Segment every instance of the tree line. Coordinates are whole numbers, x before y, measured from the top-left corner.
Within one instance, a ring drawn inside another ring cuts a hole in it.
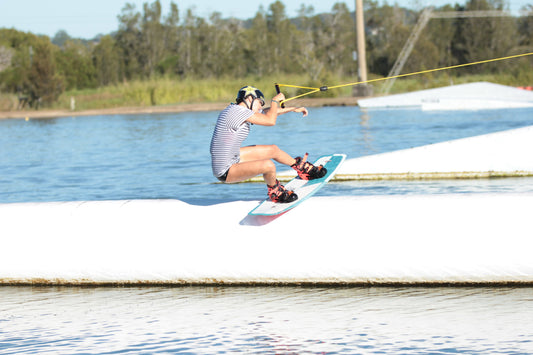
[[[335,3],[329,13],[316,14],[311,6],[302,5],[296,17],[289,19],[282,1],[275,1],[266,8],[261,5],[252,19],[244,20],[223,18],[219,12],[213,12],[208,19],[196,16],[190,8],[181,13],[173,1],[165,15],[159,0],[155,0],[139,9],[127,2],[118,17],[118,30],[91,40],[73,39],[64,31],[59,31],[52,39],[11,29],[0,29],[0,91],[24,94],[52,103],[64,90],[77,90],[112,85],[123,82],[168,77],[177,79],[261,76],[292,74],[304,74],[309,80],[308,84],[318,85],[331,75],[338,77],[357,77],[355,17],[344,2]],[[432,19],[418,41],[403,71],[410,72],[533,51],[533,5],[528,5],[518,17],[501,17]],[[379,6],[377,1],[365,1],[364,9],[368,71],[374,75],[386,76],[401,50],[421,12],[387,4]],[[464,68],[465,73],[512,71],[518,76],[525,71],[531,71],[531,59]],[[434,10],[441,11],[506,10],[505,0],[468,0],[465,5],[446,5]]]

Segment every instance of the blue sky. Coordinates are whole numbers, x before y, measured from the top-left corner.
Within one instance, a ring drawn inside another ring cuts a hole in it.
[[[0,28],[13,28],[23,31],[47,35],[52,37],[60,30],[65,30],[70,36],[90,39],[99,34],[108,34],[118,29],[117,15],[119,15],[126,2],[134,3],[137,9],[141,11],[143,3],[152,3],[154,0],[92,0],[88,1],[58,0],[0,0]],[[216,11],[222,13],[223,17],[235,17],[245,19],[253,17],[262,3],[265,9],[275,1],[213,0],[174,0],[182,14],[191,7],[197,16],[208,18],[210,14]],[[304,4],[314,6],[315,13],[329,12],[337,0],[282,0],[286,7],[288,17],[296,16],[298,9]],[[388,0],[387,3],[418,9],[431,4],[438,6],[445,4],[464,4],[466,0]],[[528,4],[533,4],[533,0],[508,0],[512,12],[518,14],[519,9]],[[161,0],[164,12],[168,11],[171,0]],[[355,9],[355,0],[345,1],[350,11]],[[381,5],[386,0],[380,0]]]

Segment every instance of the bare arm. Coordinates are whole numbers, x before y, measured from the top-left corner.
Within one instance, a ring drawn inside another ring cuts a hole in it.
[[[302,113],[304,118],[305,117],[308,115],[308,110],[304,107],[286,107],[284,108],[278,108],[278,115],[279,115],[290,112]],[[271,108],[268,108],[264,110],[267,111]]]
[[[277,116],[285,113],[292,112],[302,113],[304,117],[308,115],[308,110],[304,107],[292,107],[280,108],[279,102],[283,101],[286,97],[281,93],[273,97],[271,107],[264,109],[262,113],[257,112],[248,119],[248,122],[258,125],[269,126],[273,126],[276,124]]]

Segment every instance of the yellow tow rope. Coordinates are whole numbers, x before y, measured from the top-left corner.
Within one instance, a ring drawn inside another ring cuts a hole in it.
[[[351,83],[333,86],[324,86],[317,88],[286,84],[276,84],[277,86],[310,90],[310,91],[304,93],[293,97],[288,98],[282,101],[282,105],[283,104],[289,101],[293,100],[315,93],[322,91],[327,91],[327,90],[370,83],[392,79],[428,73],[452,69],[469,66],[505,60],[528,56],[533,55],[533,51],[529,53],[527,53],[509,56],[462,64],[439,68],[427,70],[387,77],[362,81]]]

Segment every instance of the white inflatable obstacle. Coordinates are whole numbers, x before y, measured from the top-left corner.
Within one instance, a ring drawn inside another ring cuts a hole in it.
[[[533,283],[533,233],[529,206],[533,205],[533,194],[459,194],[453,195],[341,197],[315,197],[278,218],[246,215],[259,201],[238,201],[205,206],[192,205],[176,200],[154,200],[0,204],[2,256],[0,260],[0,284],[7,284],[265,284],[376,284],[491,283]]]
[[[358,100],[358,105],[362,108],[374,109],[395,108],[419,108],[423,110],[479,110],[494,109],[517,108],[528,108],[533,107],[533,92],[512,87],[485,82],[477,82],[450,86],[406,93],[363,99]]]
[[[533,160],[531,156],[533,149],[533,126],[450,141],[370,156],[347,160],[338,172],[339,178],[351,178],[355,177],[364,178],[449,178],[494,177],[533,176]]]
[[[478,136],[465,138],[413,148],[349,159],[346,160],[333,179],[338,180],[412,179],[455,178],[515,177],[526,176],[533,176],[533,126],[521,128]],[[285,181],[295,176],[294,170],[290,169],[279,173],[278,179]]]

